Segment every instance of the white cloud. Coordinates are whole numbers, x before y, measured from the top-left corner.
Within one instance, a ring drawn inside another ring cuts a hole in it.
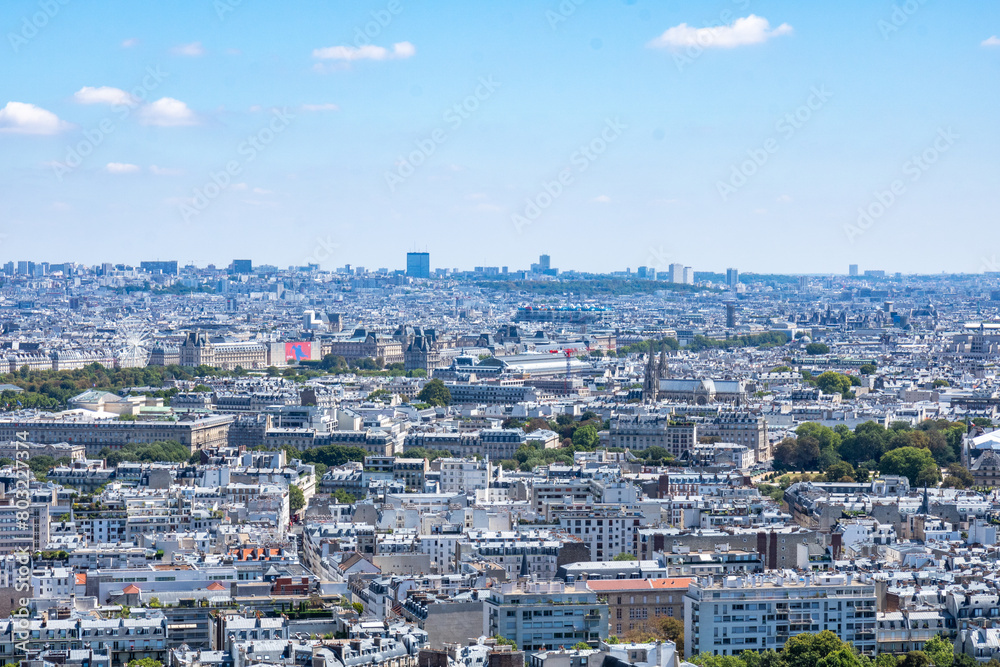
[[[331,103],[325,104],[308,104],[302,105],[302,110],[311,112],[326,111],[339,111],[339,106]]]
[[[611,198],[606,195],[602,195],[595,197],[592,201],[596,203],[611,203]]]
[[[752,14],[746,17],[737,19],[729,25],[699,28],[695,28],[684,23],[670,28],[647,45],[654,48],[679,48],[697,46],[704,48],[731,48],[762,43],[773,37],[790,34],[794,29],[785,22],[772,30],[767,19]]]
[[[181,175],[184,173],[183,169],[175,168],[166,168],[155,165],[150,165],[150,172],[155,175],[164,176],[174,176]]]
[[[137,165],[133,164],[112,162],[106,165],[105,169],[108,173],[115,174],[127,174],[140,172],[141,168]]]
[[[273,191],[258,187],[253,188],[253,190],[254,194],[264,195],[268,195],[273,194]]]
[[[61,120],[53,113],[32,104],[10,101],[0,110],[0,132],[21,134],[48,135],[56,134],[72,127],[70,123]]]
[[[245,182],[240,182],[242,183],[235,183],[232,187],[233,190],[247,190],[248,186]]]
[[[81,104],[124,104],[130,106],[138,105],[138,100],[128,93],[120,89],[106,86],[96,87],[89,87],[85,86],[74,94],[74,100]]]
[[[367,45],[358,47],[346,46],[337,46],[314,49],[312,53],[313,57],[320,60],[332,60],[351,61],[368,59],[373,60],[406,59],[415,55],[415,48],[413,44],[404,41],[394,44],[391,51],[383,46]]]
[[[144,107],[140,113],[141,121],[147,125],[168,127],[173,126],[186,126],[198,124],[198,118],[194,113],[184,102],[168,97],[164,97]]]
[[[121,48],[131,48],[136,46],[140,41],[136,38],[130,38],[125,40],[121,44]]]
[[[188,44],[181,44],[171,49],[171,53],[175,55],[191,57],[199,57],[205,54],[205,50],[200,42],[195,42]]]
[[[792,197],[790,195],[786,194],[782,194],[776,198],[776,201],[784,203],[787,203],[793,201]]]
[[[986,47],[1000,47],[1000,38],[994,35],[981,42],[981,46]]]

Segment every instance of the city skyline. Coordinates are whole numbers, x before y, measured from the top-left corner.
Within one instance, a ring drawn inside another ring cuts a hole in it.
[[[93,264],[115,256],[169,256],[219,265],[236,256],[283,265],[380,266],[415,246],[431,247],[441,266],[529,265],[542,249],[560,249],[561,266],[597,273],[677,262],[763,273],[839,273],[850,263],[908,273],[996,271],[1000,232],[987,222],[997,207],[994,117],[1000,11],[970,3],[872,6],[856,2],[824,7],[740,0],[707,7],[688,2],[666,8],[636,0],[604,6],[587,3],[515,3],[470,11],[458,3],[424,7],[393,0],[334,9],[318,1],[298,12],[229,0],[148,8],[111,1],[85,14],[66,3],[9,2],[2,12],[4,64],[0,77],[0,217],[4,260],[41,256]],[[976,242],[973,253],[955,242],[930,256],[926,245],[945,231]]]

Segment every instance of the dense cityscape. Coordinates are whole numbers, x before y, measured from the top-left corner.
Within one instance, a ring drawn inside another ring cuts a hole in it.
[[[18,262],[3,267],[0,506],[0,657],[21,665],[312,665],[384,667],[619,664],[640,667],[798,665],[972,665],[1000,658],[998,564],[1000,445],[997,362],[1000,357],[1000,275],[889,275],[851,265],[843,275],[794,276],[695,271],[683,265],[629,268],[606,276],[559,270],[545,254],[527,268],[432,269],[430,253],[413,252],[402,269],[274,267],[237,259],[224,268],[150,260],[131,265]]]
[[[0,4],[0,667],[1000,667],[1000,224],[1000,130],[1000,2],[725,0],[266,1],[222,0],[3,0]]]

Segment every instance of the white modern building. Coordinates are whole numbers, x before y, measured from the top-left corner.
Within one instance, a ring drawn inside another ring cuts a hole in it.
[[[706,652],[715,655],[736,655],[745,650],[761,651],[781,648],[789,638],[801,633],[816,633],[829,630],[864,654],[874,657],[876,650],[876,599],[874,582],[847,574],[819,575],[784,571],[780,574],[735,576],[708,578],[692,583],[685,598],[685,655]]]

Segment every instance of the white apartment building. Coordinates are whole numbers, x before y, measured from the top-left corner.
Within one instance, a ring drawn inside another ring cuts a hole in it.
[[[761,651],[781,648],[790,637],[806,632],[813,633],[829,630],[864,654],[874,657],[876,650],[876,602],[874,582],[869,579],[857,579],[848,573],[828,575],[801,574],[784,570],[782,574],[734,576],[707,578],[690,586],[684,602],[685,642],[686,656],[705,652],[715,655],[736,655],[745,650]]]
[[[440,459],[440,492],[445,493],[471,493],[477,490],[487,488],[490,480],[493,467],[487,460],[482,460],[451,458]]]
[[[66,598],[75,593],[75,577],[73,571],[66,567],[56,567],[52,568],[38,568],[33,571],[30,578],[35,598]]]
[[[592,561],[611,561],[617,554],[626,553],[634,555],[638,553],[638,530],[645,521],[642,512],[636,509],[628,509],[619,505],[592,505],[558,511],[558,520],[561,528],[575,537],[581,539],[589,548]]]

